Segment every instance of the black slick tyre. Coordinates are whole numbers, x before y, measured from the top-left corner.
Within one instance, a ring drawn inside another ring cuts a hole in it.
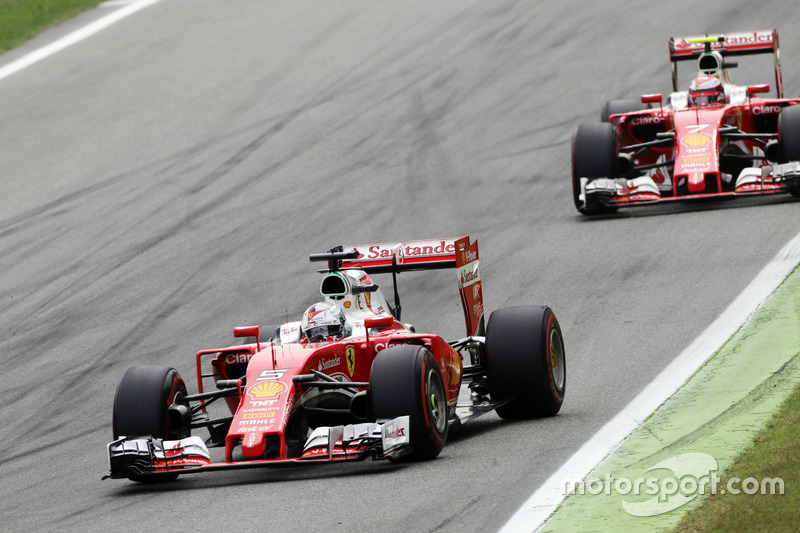
[[[782,162],[800,161],[800,104],[795,106],[787,107],[782,110],[778,117],[778,129],[780,144],[780,149]]]
[[[128,369],[117,387],[114,403],[112,424],[114,440],[122,436],[135,437],[150,436],[162,439],[187,436],[174,434],[179,428],[170,428],[167,415],[167,409],[178,397],[187,395],[186,385],[179,373],[173,368],[166,366],[136,366]]]
[[[161,439],[182,438],[189,435],[189,431],[170,427],[166,409],[182,396],[188,394],[185,384],[179,373],[173,368],[166,366],[136,366],[128,369],[117,387],[114,402],[112,424],[114,440],[122,436],[133,437],[152,437]],[[177,474],[150,475],[146,474],[136,475],[130,474],[129,479],[140,482],[154,482],[175,480]]]
[[[410,443],[413,450],[409,457],[413,459],[424,460],[432,459],[438,456],[445,444],[448,432],[447,397],[441,372],[437,362],[430,351],[424,347],[413,345],[404,345],[387,348],[378,353],[371,368],[369,398],[372,415],[376,420],[386,420],[406,415],[410,415]]]
[[[546,306],[521,306],[498,309],[492,313],[487,326],[485,363],[490,393],[493,400],[511,400],[496,409],[497,414],[503,419],[521,419],[552,416],[559,412],[563,402],[566,388],[566,372],[564,343],[559,324],[551,309]]]
[[[787,107],[782,110],[778,117],[778,128],[780,147],[780,152],[781,162],[800,161],[800,104],[795,106]],[[789,187],[789,191],[792,196],[800,197],[800,188],[795,180],[794,185]]]
[[[616,129],[611,123],[585,123],[578,126],[572,140],[572,180],[574,205],[582,214],[595,214],[612,212],[617,209],[600,206],[585,206],[580,199],[581,187],[580,178],[588,178],[591,182],[592,178],[613,178],[617,177],[616,156]]]
[[[649,106],[636,99],[619,99],[608,101],[602,108],[600,117],[602,123],[609,123],[611,115],[628,113],[646,110]]]

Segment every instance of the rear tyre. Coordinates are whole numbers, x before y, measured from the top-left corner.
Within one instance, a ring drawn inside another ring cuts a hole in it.
[[[371,368],[369,396],[372,415],[376,419],[391,419],[406,415],[410,415],[410,440],[413,453],[408,457],[419,460],[429,460],[438,456],[445,444],[448,432],[447,395],[440,369],[435,359],[429,350],[423,347],[414,345],[402,345],[382,350],[376,357]]]
[[[564,343],[559,324],[551,309],[546,306],[520,306],[495,310],[491,315],[487,326],[485,363],[490,393],[494,400],[511,400],[496,409],[497,414],[503,419],[524,419],[538,417],[552,416],[559,412],[565,396],[566,375]]]
[[[114,403],[112,426],[114,439],[124,436],[131,437],[145,437],[150,436],[161,439],[179,439],[189,436],[189,431],[170,427],[167,412],[168,407],[187,394],[185,383],[179,373],[173,368],[166,366],[137,366],[128,369],[117,387]],[[178,474],[154,476],[145,474],[129,477],[135,481],[164,481],[176,478]]]
[[[641,111],[649,108],[649,104],[644,104],[640,101],[635,99],[620,99],[608,101],[601,110],[601,122],[608,123],[611,115]]]
[[[586,123],[579,125],[573,137],[572,148],[572,179],[574,204],[579,211],[584,214],[595,214],[612,212],[616,211],[617,207],[593,206],[584,206],[579,197],[581,192],[580,178],[585,177],[591,179],[600,177],[607,178],[613,178],[617,177],[616,154],[616,128],[610,123]]]

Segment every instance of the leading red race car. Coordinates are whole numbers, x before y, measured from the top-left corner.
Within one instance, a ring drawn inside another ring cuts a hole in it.
[[[734,33],[720,36],[672,38],[669,43],[674,93],[670,94],[665,105],[661,94],[643,95],[640,100],[616,100],[608,102],[601,113],[601,123],[580,124],[572,140],[572,182],[575,207],[583,214],[598,214],[616,211],[620,207],[644,205],[661,202],[782,193],[800,196],[800,105],[800,98],[783,98],[777,30]],[[769,84],[738,86],[730,82],[729,69],[736,66],[731,57],[764,53],[773,55],[777,98],[761,98],[755,95],[770,92]],[[696,59],[697,74],[687,91],[678,91],[678,63]]]
[[[291,463],[337,462],[367,459],[435,458],[444,447],[449,427],[493,410],[502,418],[524,418],[556,415],[563,402],[566,378],[564,345],[558,321],[548,306],[518,306],[493,311],[485,328],[477,242],[465,238],[338,247],[309,259],[327,262],[319,289],[324,301],[310,307],[299,321],[266,328],[270,340],[261,342],[259,327],[235,328],[234,336],[254,339],[250,343],[198,352],[196,360],[198,393],[190,394],[176,369],[166,366],[139,366],[128,369],[118,386],[113,407],[113,442],[109,443],[110,477],[144,481],[170,480],[180,474]],[[467,337],[450,342],[402,323],[396,275],[404,271],[455,268],[466,322]],[[396,303],[391,307],[370,275],[392,273]],[[224,459],[212,459],[212,448],[224,448]],[[207,440],[191,434],[202,429],[209,433]],[[213,379],[213,391],[204,386]],[[226,405],[211,405],[221,398]]]

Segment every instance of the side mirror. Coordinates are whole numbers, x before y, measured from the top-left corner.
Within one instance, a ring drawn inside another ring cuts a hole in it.
[[[260,326],[250,326],[248,327],[234,327],[234,337],[238,338],[245,337],[255,337],[258,351],[261,350],[259,337],[260,337]]]
[[[368,346],[369,342],[369,328],[375,328],[386,327],[390,326],[394,323],[394,319],[391,315],[390,317],[370,318],[364,320],[364,324],[366,331],[366,342],[362,345],[362,349],[364,349]]]
[[[238,327],[234,328],[234,337],[238,338],[245,337],[259,337],[260,331],[259,326],[250,326],[248,327]]]
[[[761,84],[757,85],[747,86],[747,94],[749,98],[756,94],[762,93],[766,93],[770,91],[770,84]]]
[[[662,104],[663,99],[662,94],[647,94],[641,96],[641,102],[647,104]]]
[[[387,327],[393,325],[394,321],[394,318],[390,316],[390,317],[371,318],[365,319],[364,324],[366,329],[374,328]]]

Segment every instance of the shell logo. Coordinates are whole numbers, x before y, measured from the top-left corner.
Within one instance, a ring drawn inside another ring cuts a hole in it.
[[[270,381],[268,382],[263,382],[255,385],[249,389],[248,393],[254,398],[262,399],[263,398],[274,398],[286,390],[286,386],[282,382],[276,381]]]
[[[700,133],[696,133],[683,138],[682,141],[683,144],[689,147],[696,148],[705,146],[711,142],[711,137],[708,135]]]

